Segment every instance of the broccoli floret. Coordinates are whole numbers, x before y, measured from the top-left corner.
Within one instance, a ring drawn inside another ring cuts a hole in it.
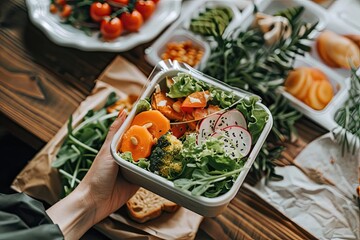
[[[150,164],[149,168],[151,172],[155,172],[161,176],[169,179],[173,179],[180,175],[183,169],[183,163],[179,158],[179,154],[182,149],[182,142],[179,140],[169,132],[159,138],[157,142],[154,146],[151,154],[149,158]]]

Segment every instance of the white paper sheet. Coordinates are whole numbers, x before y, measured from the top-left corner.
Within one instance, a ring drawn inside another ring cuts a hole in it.
[[[284,180],[276,182],[271,180],[266,186],[265,181],[261,181],[254,187],[247,185],[246,186],[255,192],[261,197],[283,213],[293,221],[319,239],[360,239],[360,224],[359,207],[355,197],[356,192],[355,189],[358,183],[358,177],[360,154],[353,156],[349,155],[342,157],[341,151],[340,147],[331,140],[331,135],[327,134],[309,144],[296,158],[296,162],[302,167],[313,168],[323,173],[323,176],[335,184],[335,186],[315,183],[306,175],[295,166],[277,167],[276,172],[284,177]]]

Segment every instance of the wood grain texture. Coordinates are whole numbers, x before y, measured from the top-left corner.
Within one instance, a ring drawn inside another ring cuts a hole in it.
[[[23,91],[16,90],[17,83],[11,83],[15,88],[9,87],[9,79],[0,79],[0,109],[1,115],[14,123],[7,126],[21,127],[23,131],[14,131],[21,133],[26,132],[44,142],[49,141],[66,121],[70,115],[92,90],[96,78],[113,59],[118,53],[92,52],[85,52],[70,48],[61,47],[53,43],[38,29],[29,21],[24,0],[15,0],[11,1],[0,1],[0,64],[7,73],[21,73],[23,79],[37,79],[36,84],[44,96],[39,98],[39,92],[35,96]],[[214,218],[205,218],[195,239],[314,239],[309,233],[301,228],[246,188],[242,188],[224,213]],[[150,43],[139,46],[127,52],[120,53],[147,75],[150,73],[153,67],[148,65],[144,59],[144,50]],[[326,132],[321,128],[307,119],[303,119],[296,125],[302,140],[306,143]],[[289,152],[287,156],[292,159],[296,154]],[[254,182],[250,174],[245,181]],[[24,139],[30,143],[32,137]],[[35,148],[39,148],[41,144],[37,143]],[[16,77],[10,80],[15,81]]]

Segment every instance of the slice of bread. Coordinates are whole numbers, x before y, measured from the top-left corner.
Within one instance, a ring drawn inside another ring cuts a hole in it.
[[[181,206],[143,188],[140,188],[131,199],[129,199],[126,205],[130,217],[135,221],[139,223],[143,223],[160,216],[164,212],[175,212]]]

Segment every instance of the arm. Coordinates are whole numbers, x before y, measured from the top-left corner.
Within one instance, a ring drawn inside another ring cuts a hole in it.
[[[121,177],[119,173],[119,167],[115,162],[110,152],[110,146],[112,138],[123,122],[125,118],[125,114],[120,114],[111,126],[107,137],[102,147],[94,161],[89,171],[76,189],[69,195],[48,209],[47,213],[54,223],[58,224],[66,239],[78,239],[91,227],[124,205],[129,198],[137,191],[138,187],[131,184]]]

